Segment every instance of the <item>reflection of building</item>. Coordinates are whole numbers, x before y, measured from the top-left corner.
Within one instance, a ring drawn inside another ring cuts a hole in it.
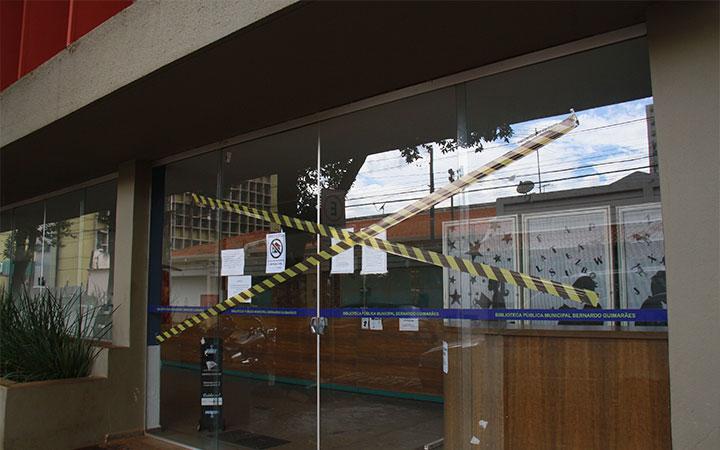
[[[540,233],[536,232],[526,219],[523,224],[524,239],[523,246],[524,271],[532,275],[550,278],[570,285],[585,272],[597,278],[602,308],[628,307],[628,297],[617,288],[624,274],[614,250],[625,244],[618,235],[617,226],[620,221],[618,211],[620,207],[651,204],[660,201],[659,177],[643,172],[634,172],[619,180],[604,186],[580,188],[557,192],[500,198],[496,202],[498,215],[518,215],[523,218],[553,222],[558,224],[556,228]],[[533,298],[541,298],[542,308],[555,308],[560,304],[556,297],[524,291],[525,308],[539,307]],[[582,215],[589,217],[598,214],[602,217],[583,222]],[[574,218],[584,225],[579,229],[571,224]],[[664,260],[664,255],[657,254],[657,261]],[[553,275],[548,275],[548,270],[553,270]]]
[[[9,237],[10,237],[10,233],[0,233],[0,291],[6,291],[9,287],[9,283],[11,274],[12,260],[5,255],[6,244]]]
[[[52,223],[31,225],[27,229],[32,231],[27,239],[34,239],[34,243],[26,242],[18,245],[30,246],[31,262],[23,266],[23,276],[14,275],[15,280],[24,280],[28,287],[43,287],[75,290],[81,287],[92,296],[99,293],[105,294],[108,288],[110,265],[110,232],[108,222],[108,211],[88,213],[78,217],[72,217]],[[3,265],[2,276],[9,277],[16,272],[18,266],[8,259]],[[6,243],[15,235],[7,234],[0,238],[0,248],[5,249]],[[10,243],[11,247],[19,243]]]
[[[393,256],[388,256],[388,269],[393,277],[369,277],[365,280],[359,275],[361,264],[361,252],[357,246],[355,252],[355,275],[340,278],[335,294],[338,303],[326,306],[404,306],[440,307],[442,303],[442,292],[440,282],[442,270],[434,266]],[[252,276],[255,283],[265,277],[265,254],[264,239],[266,230],[259,230],[240,235],[227,237],[221,240],[173,250],[170,255],[170,264],[165,268],[170,272],[171,286],[169,304],[175,306],[199,306],[203,295],[212,295],[218,292],[218,252],[223,249],[246,248],[245,273]],[[388,229],[388,240],[439,252],[442,252],[442,243],[429,238],[431,219],[429,212],[425,212],[412,217]],[[438,208],[435,212],[434,226],[436,237],[441,235],[443,222],[450,220],[452,215],[449,208]],[[344,227],[359,230],[380,220],[383,216],[370,216],[349,220]],[[475,205],[467,211],[468,217],[475,218],[494,216],[494,208],[490,205]],[[282,286],[269,293],[260,295],[260,301],[266,306],[289,306],[278,303],[280,298],[273,295],[283,290]],[[315,237],[307,233],[287,239],[306,239],[304,257],[311,256],[315,251]],[[326,264],[323,270],[330,270]],[[313,280],[315,274],[308,274]]]
[[[171,195],[168,202],[171,249],[178,249],[217,241],[217,214],[205,208],[201,208],[195,205],[189,193]],[[277,176],[271,175],[246,181],[239,185],[230,186],[229,194],[224,197],[227,200],[266,210],[273,210],[277,202]],[[220,232],[223,237],[260,230],[268,230],[272,227],[258,219],[222,211],[220,212],[221,228]]]

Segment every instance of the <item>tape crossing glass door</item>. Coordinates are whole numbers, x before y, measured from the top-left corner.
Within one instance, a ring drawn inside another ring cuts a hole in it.
[[[564,120],[541,131],[521,143],[517,147],[485,165],[461,177],[457,180],[418,200],[357,233],[362,240],[358,242],[352,239],[344,240],[317,254],[257,284],[246,290],[186,319],[172,328],[157,335],[156,340],[161,343],[204,321],[223,313],[241,304],[250,302],[251,298],[305,272],[358,244],[362,245],[364,241],[375,236],[393,226],[420,213],[457,194],[478,181],[549,144],[563,136],[578,126],[578,120],[574,112]]]

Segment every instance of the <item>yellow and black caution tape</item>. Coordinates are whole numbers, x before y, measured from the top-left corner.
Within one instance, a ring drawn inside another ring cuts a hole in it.
[[[272,223],[339,240],[352,245],[357,244],[364,245],[399,256],[429,264],[479,276],[578,302],[597,305],[599,301],[598,295],[595,291],[576,288],[572,286],[514,271],[443,254],[397,243],[374,237],[363,238],[353,232],[285,215],[258,209],[220,199],[211,198],[193,193],[192,197],[196,204],[245,215]],[[323,250],[318,253],[325,258]]]
[[[357,233],[363,239],[373,237],[391,227],[426,210],[460,192],[468,186],[526,156],[566,134],[579,125],[574,112],[566,119],[545,129],[521,143],[514,149],[427,196],[418,200]],[[315,256],[311,256],[280,273],[268,278],[246,290],[215,305],[202,312],[192,316],[181,323],[156,336],[157,341],[161,343],[170,338],[177,335],[203,321],[219,315],[230,308],[249,302],[251,298],[307,271],[323,262],[361,242],[350,243],[342,241]]]

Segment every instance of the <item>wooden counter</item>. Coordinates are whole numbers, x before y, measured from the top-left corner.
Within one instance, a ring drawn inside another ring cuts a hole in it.
[[[458,449],[670,449],[669,385],[667,336],[665,332],[600,329],[592,327],[551,328],[475,328],[462,331],[446,328],[446,339],[449,343],[449,367],[444,379],[445,417],[445,448]],[[471,445],[472,436],[478,437],[479,445]]]
[[[383,331],[360,330],[360,319],[331,319],[321,343],[321,378],[324,386],[424,399],[444,399],[445,449],[664,449],[670,446],[669,395],[667,333],[659,331],[637,331],[620,328],[553,326],[542,328],[515,327],[459,328],[444,326],[443,320],[420,320],[419,332],[399,332],[397,319],[383,319]],[[315,336],[310,332],[307,318],[230,316],[221,318],[219,327],[195,327],[162,345],[162,360],[198,365],[200,336],[217,334],[224,339],[224,371],[255,376],[275,376],[279,381],[315,383]],[[442,340],[449,342],[448,375],[442,369]],[[268,336],[255,339],[252,335],[261,331]],[[470,444],[473,435],[479,439],[479,445]]]
[[[398,319],[383,319],[383,331],[361,330],[360,318],[331,319],[321,342],[321,378],[324,385],[352,389],[356,388],[390,394],[409,394],[411,398],[428,398],[441,399],[443,394],[442,357],[443,321],[439,320],[420,320],[418,332],[399,332]],[[241,373],[282,378],[292,382],[315,384],[316,352],[315,335],[311,333],[308,318],[228,316],[221,318],[219,327],[210,321],[190,329],[162,345],[161,356],[164,361],[181,363],[195,366],[199,365],[199,344],[201,336],[217,336],[223,339],[225,373]]]

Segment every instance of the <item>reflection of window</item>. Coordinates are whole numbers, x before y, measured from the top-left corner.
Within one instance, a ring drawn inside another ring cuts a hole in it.
[[[184,193],[169,196],[169,221],[171,228],[171,248],[175,250],[217,241],[217,214],[194,204],[191,195]],[[237,203],[265,210],[272,210],[276,208],[275,194],[276,175],[270,175],[244,181],[230,186],[229,192],[225,194],[225,199]],[[250,232],[262,230],[270,230],[269,224],[263,220],[224,211],[220,213],[220,233],[222,237],[228,237]]]
[[[65,236],[70,234],[66,221],[62,221],[57,223],[51,223],[43,224],[38,227],[38,236],[35,240],[32,273],[27,275],[32,277],[32,287],[55,287],[57,277],[58,247],[62,245],[61,241]]]
[[[109,253],[109,233],[108,222],[110,218],[110,214],[109,211],[98,212],[95,219],[95,249],[103,252],[107,254]]]

